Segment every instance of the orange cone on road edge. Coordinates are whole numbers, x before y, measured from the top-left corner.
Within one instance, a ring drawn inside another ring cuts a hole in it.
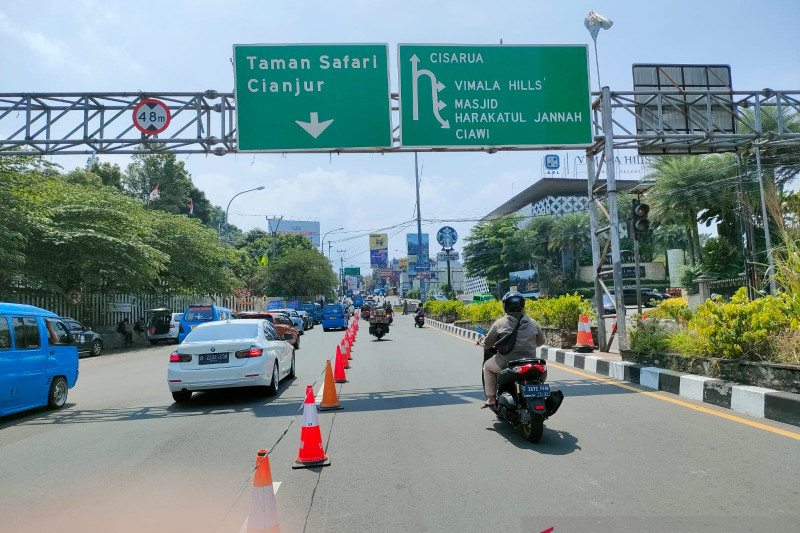
[[[312,386],[308,385],[306,391],[306,396],[304,404],[303,418],[298,455],[292,466],[293,469],[329,466],[331,462],[324,452],[316,405]]]
[[[337,344],[334,367],[334,379],[335,383],[343,383],[347,382],[347,379],[344,366],[344,356],[341,352],[339,347]]]
[[[280,531],[276,502],[273,487],[268,455],[266,450],[259,450],[257,455],[256,466],[253,482],[250,511],[247,521],[247,533],[279,533]]]
[[[345,343],[345,350],[344,355],[347,357],[346,362],[353,358],[351,354],[351,345],[349,341],[345,340],[344,345]]]
[[[578,323],[578,330],[576,344],[573,348],[576,352],[587,353],[594,351],[594,344],[592,339],[590,326],[588,320],[588,315],[580,315]]]
[[[330,361],[326,361],[326,366],[322,400],[318,408],[323,411],[340,409],[344,408],[338,403],[338,397],[336,392],[335,383]]]

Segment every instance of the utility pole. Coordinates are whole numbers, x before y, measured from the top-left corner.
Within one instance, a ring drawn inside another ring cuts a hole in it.
[[[272,234],[272,242],[270,254],[271,257],[274,257],[276,252],[276,242],[278,229],[281,221],[282,221],[283,215],[279,217],[267,217],[268,223],[272,221],[277,221],[274,230],[273,229],[271,223],[269,225],[270,231]]]
[[[416,188],[417,218],[417,240],[418,244],[417,257],[417,266],[419,267],[422,254],[423,245],[422,241],[421,224],[420,188],[418,161],[418,153],[415,151],[415,166]],[[419,276],[420,294],[420,302],[424,303],[426,299],[425,278]],[[427,254],[425,254],[426,263],[423,269],[429,272],[429,263],[427,258]]]
[[[337,250],[337,252],[340,256],[340,281],[341,293],[342,295],[346,294],[345,282],[344,271],[343,261],[346,250],[342,249],[343,250]]]

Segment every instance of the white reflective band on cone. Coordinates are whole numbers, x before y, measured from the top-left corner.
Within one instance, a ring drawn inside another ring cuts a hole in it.
[[[308,427],[319,426],[318,415],[315,403],[304,403],[303,418],[303,426]]]

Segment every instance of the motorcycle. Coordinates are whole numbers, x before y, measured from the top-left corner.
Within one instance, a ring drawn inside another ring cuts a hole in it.
[[[369,334],[376,336],[380,341],[383,336],[389,332],[390,317],[387,317],[387,312],[383,309],[378,309],[370,316],[369,323]]]
[[[363,309],[362,307],[361,317],[362,319],[369,320],[371,316],[371,311],[369,307],[364,307]]]
[[[423,314],[419,314],[414,316],[414,326],[422,328],[423,327],[425,322],[425,318]]]
[[[538,443],[543,435],[544,421],[556,413],[563,401],[564,396],[562,391],[550,388],[545,382],[547,377],[546,360],[537,358],[510,359],[508,367],[497,373],[497,386],[495,412],[498,418],[508,423],[513,427],[520,426],[526,439],[533,443]],[[484,362],[497,353],[492,349],[484,349]],[[478,329],[478,333],[485,335],[484,330]],[[483,337],[475,344],[482,345]]]

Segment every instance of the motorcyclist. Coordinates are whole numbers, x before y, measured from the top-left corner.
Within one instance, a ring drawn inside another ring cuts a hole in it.
[[[502,299],[505,315],[494,322],[484,340],[484,349],[495,353],[492,357],[485,361],[483,367],[484,385],[486,397],[486,401],[481,407],[494,409],[496,388],[496,377],[497,373],[508,367],[508,362],[515,359],[530,357],[536,357],[536,348],[543,345],[545,341],[542,329],[538,323],[525,314],[525,300],[521,293],[514,291],[509,291]],[[499,340],[511,334],[519,322],[514,348],[504,356],[492,349]]]

